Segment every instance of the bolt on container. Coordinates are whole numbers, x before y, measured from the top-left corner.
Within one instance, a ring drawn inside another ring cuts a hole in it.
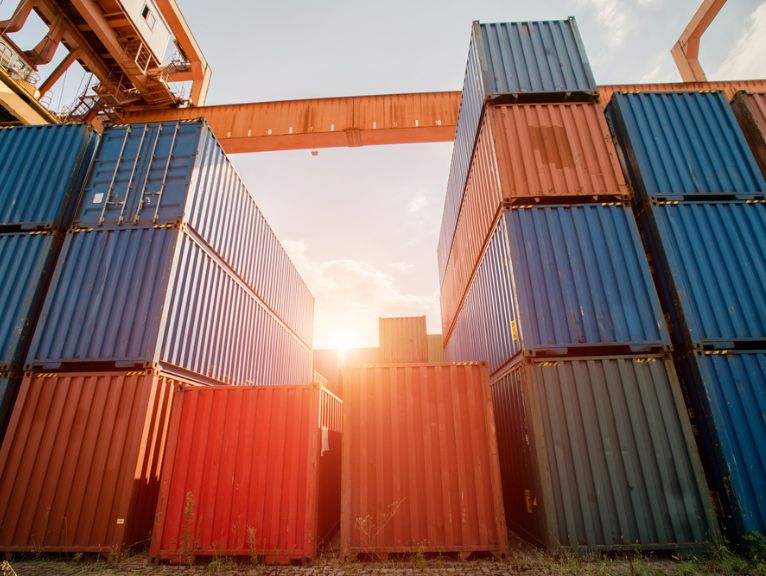
[[[316,384],[298,386],[212,387],[177,387],[169,431],[150,555],[154,558],[188,563],[196,557],[243,556],[275,563],[315,558],[320,544],[337,528],[340,518],[340,497],[342,402],[325,388]]]
[[[696,352],[687,354],[677,360],[695,427],[698,431],[699,444],[709,481],[723,508],[723,524],[730,540],[735,541],[752,532],[766,533],[766,465],[763,455],[763,447],[766,442],[766,423],[763,416],[766,412],[766,351],[737,352],[718,351],[705,353]]]
[[[721,540],[690,425],[672,363],[665,355],[613,357],[522,359],[493,379],[492,392],[496,418],[507,522],[514,531],[551,551],[705,551]]]
[[[130,547],[149,542],[154,516],[173,388],[181,381],[151,371],[134,372],[30,373],[25,374],[0,454],[0,550],[10,552],[88,552],[115,555]]]
[[[341,555],[345,558],[367,555],[382,557],[392,553],[455,553],[464,558],[478,551],[503,556],[509,550],[504,517],[488,374],[485,362],[462,364],[386,364],[346,367],[343,373],[344,385],[341,532]]]
[[[428,362],[428,341],[425,315],[414,317],[379,318],[379,335],[380,363],[419,363]]]
[[[722,92],[695,92],[653,93],[614,94],[606,111],[622,155],[639,204],[655,200],[698,200],[748,198],[766,195],[766,184],[728,102]]]
[[[732,109],[740,125],[763,174],[766,175],[766,93],[756,93],[738,92],[732,100]]]

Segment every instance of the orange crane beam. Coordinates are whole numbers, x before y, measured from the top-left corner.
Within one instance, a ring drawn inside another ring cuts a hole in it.
[[[300,100],[140,111],[127,113],[121,119],[125,122],[151,122],[205,118],[227,153],[240,153],[297,149],[433,142],[448,142],[454,139],[460,103],[460,92],[433,92],[425,93]],[[614,92],[671,91],[706,91],[723,90],[730,99],[737,91],[766,92],[766,80],[624,85],[599,86],[600,102],[605,107]]]
[[[702,36],[726,2],[726,0],[704,0],[671,50],[672,56],[684,82],[706,82],[706,77],[698,60],[700,40]]]

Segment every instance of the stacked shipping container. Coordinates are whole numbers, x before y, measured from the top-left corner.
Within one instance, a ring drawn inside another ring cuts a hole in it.
[[[717,534],[696,451],[690,442],[688,418],[677,402],[680,392],[673,366],[664,356],[671,344],[638,229],[626,201],[629,194],[604,117],[595,99],[596,90],[573,20],[558,22],[474,26],[439,247],[445,357],[451,361],[488,360],[492,373],[507,522],[519,532],[549,548],[704,548]],[[672,446],[676,466],[667,478],[651,480],[644,475],[667,466],[662,446]],[[661,426],[667,435],[653,438],[652,451],[625,437]],[[646,513],[630,493],[634,486],[643,486],[645,502],[669,504],[661,513]],[[633,432],[617,424],[610,443],[599,437],[618,418],[629,418]],[[641,461],[641,466],[622,466],[612,457],[612,443],[619,445],[625,462]],[[594,395],[605,392],[612,397],[611,403],[599,399],[594,407]],[[629,402],[641,391],[651,404]],[[605,472],[602,467],[624,469],[623,475]],[[609,386],[595,392],[599,375]],[[678,488],[688,491],[685,502],[678,501]],[[476,102],[476,94],[493,94]]]
[[[634,206],[645,243],[654,264],[655,280],[670,323],[678,369],[695,422],[710,483],[724,506],[725,523],[733,539],[748,531],[766,532],[766,501],[762,488],[766,483],[766,468],[755,447],[766,441],[766,424],[762,418],[766,407],[762,389],[766,344],[766,254],[763,239],[766,234],[766,184],[723,92],[706,93],[673,93],[615,94],[606,110],[636,193]],[[758,100],[740,94],[735,105],[744,123],[758,111]]]
[[[73,224],[67,233],[31,343],[20,395],[25,400],[14,412],[0,458],[0,481],[13,497],[0,500],[0,550],[119,552],[122,548],[147,541],[151,533],[173,387],[200,384],[304,384],[312,381],[310,344],[314,300],[232,166],[203,121],[118,126],[106,130],[88,174]],[[49,479],[65,478],[63,486],[53,490]],[[63,206],[71,213],[76,196]],[[24,487],[11,489],[18,480]]]
[[[0,436],[2,440],[18,389],[29,344],[61,245],[63,234],[71,222],[79,191],[98,138],[85,126],[64,126],[36,126],[0,129],[0,267],[0,301],[3,305],[3,316],[0,324]]]

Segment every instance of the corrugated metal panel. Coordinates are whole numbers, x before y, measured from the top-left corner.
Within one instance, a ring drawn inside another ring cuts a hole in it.
[[[82,125],[58,125],[29,126],[0,129],[0,227],[24,229],[66,227],[70,222],[79,197],[80,188],[97,139],[89,127]]]
[[[520,350],[529,355],[579,353],[610,350],[626,352],[655,351],[669,347],[670,341],[660,305],[633,216],[625,206],[572,205],[509,209],[504,212],[447,340],[446,358],[451,361],[488,360],[492,372],[496,371]]]
[[[485,551],[504,556],[508,548],[506,528],[503,516],[496,442],[487,370],[484,364],[457,365],[443,364],[388,365],[347,367],[344,371],[343,475],[341,521],[341,555],[429,552],[458,552],[467,556],[472,552]]]
[[[184,222],[218,255],[227,266],[260,296],[263,301],[309,345],[312,341],[313,321],[313,297],[231,163],[203,121],[119,126],[106,130],[85,189],[83,204],[77,219],[79,226],[151,225]]]
[[[315,557],[318,545],[340,521],[340,473],[341,401],[317,385],[268,387],[211,387],[182,389],[177,394],[162,477],[159,501],[150,556],[181,562],[189,561],[196,556],[259,556],[272,563]]]
[[[709,92],[722,91],[728,99],[733,98],[738,91],[760,92],[766,90],[766,80],[735,80],[731,81],[720,81],[659,83],[613,85],[598,85],[599,103],[605,108],[609,104],[613,95],[618,92],[629,93],[654,92]]]
[[[715,195],[764,195],[766,184],[730,107],[722,92],[706,93],[687,92],[683,93],[665,93],[615,94],[606,109],[626,161],[629,174],[637,195],[643,200],[659,197],[675,198],[698,194]]]
[[[155,228],[128,228],[72,233],[66,239],[29,353],[27,365],[47,369],[57,369],[84,365],[106,367],[150,367],[159,363],[167,370],[181,369],[185,375],[202,377],[219,382],[243,384],[282,384],[308,382],[311,377],[311,351],[266,309],[249,289],[228,272],[216,258],[188,235],[175,228]]]
[[[752,94],[742,92],[737,94],[732,101],[732,108],[763,174],[766,175],[766,93]]]
[[[379,336],[380,362],[387,363],[401,363],[428,362],[428,344],[426,322],[426,316],[413,317],[379,318]]]
[[[4,313],[0,317],[0,371],[21,371],[23,363],[48,285],[61,240],[53,234],[0,234],[0,301]]]
[[[523,361],[492,385],[498,428],[498,440],[504,467],[504,494],[509,524],[527,537],[555,551],[561,548],[602,550],[703,549],[720,538],[673,365],[661,356]]]
[[[40,552],[98,552],[112,555],[127,547],[148,541],[152,528],[173,388],[179,382],[150,372],[132,373],[96,373],[26,374],[0,454],[0,550]]]
[[[15,377],[7,373],[2,373],[0,376],[0,445],[1,445],[9,422],[20,382],[20,377]]]
[[[443,299],[447,296],[450,302],[443,325],[448,327],[463,297],[502,202],[518,204],[559,201],[575,201],[584,202],[626,200],[629,195],[606,122],[598,104],[538,104],[534,105],[487,106],[480,130],[453,239],[438,249],[450,251],[449,257],[441,257],[448,262],[442,285]]]
[[[766,250],[763,245],[766,234],[766,204],[735,202],[685,202],[680,204],[653,205],[639,217],[655,267],[657,284],[671,318],[676,344],[680,347],[729,348],[766,342]]]
[[[430,334],[427,336],[428,342],[428,363],[440,363],[444,362],[444,357],[443,338],[441,334]]]
[[[681,360],[679,364],[694,411],[696,427],[700,430],[701,448],[711,484],[722,500],[726,514],[725,524],[731,531],[729,536],[734,539],[748,532],[766,533],[766,460],[763,449],[766,439],[766,387],[766,353],[762,352],[707,355],[693,354]]]

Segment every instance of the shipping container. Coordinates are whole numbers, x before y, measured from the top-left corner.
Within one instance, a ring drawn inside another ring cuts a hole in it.
[[[531,104],[507,106],[487,106],[480,130],[453,239],[451,231],[445,231],[442,237],[446,241],[439,246],[440,260],[446,263],[441,286],[444,295],[449,295],[451,315],[457,310],[502,205],[573,202],[584,203],[628,200],[629,194],[601,108],[596,104]]]
[[[460,312],[447,339],[446,358],[451,361],[488,360],[493,373],[519,351],[529,356],[595,353],[634,353],[664,350],[670,348],[670,339],[635,221],[629,209],[621,205],[571,205],[513,208],[505,211],[499,223]],[[477,338],[477,332],[486,336]]]
[[[719,541],[718,528],[675,371],[668,357],[652,356],[535,359],[523,359],[493,381],[493,393],[507,520],[513,530],[550,551],[621,551],[651,550],[700,551]]]
[[[726,98],[722,92],[680,92],[666,93],[615,94],[606,111],[626,165],[626,169],[639,201],[644,203],[653,199],[703,199],[763,196],[766,192],[766,184]]]
[[[359,364],[375,364],[381,362],[380,357],[380,349],[370,347],[368,348],[357,348],[341,351],[340,358],[341,367],[346,365]]]
[[[21,378],[8,373],[0,373],[0,446],[2,443],[11,415],[13,406],[17,395]]]
[[[384,364],[373,366],[349,366],[344,371],[343,447],[341,527],[341,555],[345,558],[369,555],[384,557],[392,553],[456,553],[464,557],[478,551],[503,556],[508,552],[507,532],[504,518],[491,399],[486,363],[468,364]]]
[[[766,347],[766,203],[728,202],[654,203],[639,214],[639,222],[654,265],[656,282],[671,323],[675,343],[678,348],[719,349]]]
[[[252,290],[309,346],[312,340],[313,316],[313,297],[246,187],[203,120],[188,122],[172,122],[118,126],[105,131],[83,194],[83,203],[75,222],[80,227],[148,226],[185,223],[190,234],[195,235],[212,250],[226,267]]]
[[[750,532],[766,533],[766,462],[764,458],[763,447],[766,442],[766,386],[766,351],[737,353],[693,353],[680,358],[678,364],[690,407],[710,485],[723,506],[725,527],[731,540],[735,540]]]
[[[66,238],[28,355],[27,364],[30,369],[55,370],[133,368],[156,367],[191,378],[233,384],[297,384],[311,380],[311,353],[309,348],[263,305],[253,291],[231,274],[209,250],[192,236],[177,228],[154,228],[120,228],[73,232]]]
[[[732,108],[748,142],[762,173],[766,176],[766,93],[754,93],[738,92],[732,101]]]
[[[25,375],[0,454],[0,550],[10,552],[94,552],[112,556],[132,546],[148,542],[152,528],[173,389],[180,381],[152,371],[130,372],[37,374],[29,372]]]
[[[83,182],[98,139],[90,127],[84,125],[66,124],[0,128],[0,230],[64,229],[70,224],[74,214]]]
[[[738,91],[758,92],[763,90],[765,84],[763,80],[734,80],[728,81],[682,82],[629,84],[615,85],[598,85],[599,102],[605,109],[610,102],[613,95],[618,92],[627,93],[660,92],[723,92],[727,99],[732,99]]]
[[[340,496],[342,401],[320,385],[292,386],[179,388],[176,393],[161,481],[159,500],[150,554],[152,558],[188,563],[196,557],[245,556],[262,559],[270,563],[314,558],[320,545],[340,523]]]
[[[597,88],[573,17],[562,21],[473,24],[445,201],[440,244],[451,243],[461,205],[482,114],[486,102],[521,102],[525,101],[556,102],[567,100],[597,101]],[[446,263],[440,263],[440,271],[444,270]]]
[[[428,363],[444,363],[444,355],[443,338],[441,334],[430,334],[427,336],[428,342]]]
[[[386,363],[417,363],[428,362],[428,344],[426,322],[426,316],[419,316],[415,317],[405,317],[379,318],[379,347],[380,351],[379,362]]]
[[[57,234],[47,233],[0,233],[0,305],[4,313],[0,317],[0,372],[12,371],[21,372],[31,337],[37,321],[55,263],[56,257],[61,245],[61,239]]]

